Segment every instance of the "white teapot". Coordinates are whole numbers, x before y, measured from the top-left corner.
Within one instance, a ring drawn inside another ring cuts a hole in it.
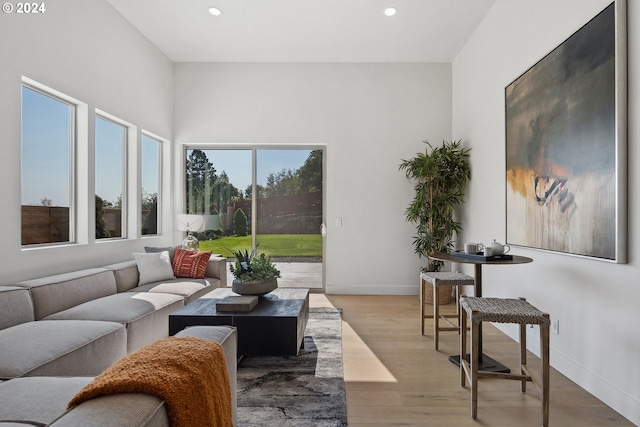
[[[489,243],[485,245],[484,244],[485,248],[490,248],[491,250],[491,254],[494,255],[502,255],[507,253],[511,250],[510,246],[501,244],[494,239],[493,242]]]

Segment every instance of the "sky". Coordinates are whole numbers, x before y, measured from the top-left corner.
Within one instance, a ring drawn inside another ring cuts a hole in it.
[[[123,143],[126,136],[126,128],[120,125],[96,116],[95,131],[96,174],[95,181],[96,189],[95,193],[104,200],[112,202],[116,202],[122,191],[123,179]]]
[[[40,205],[43,198],[52,199],[52,206],[69,206],[69,185],[70,155],[69,140],[72,130],[72,122],[73,108],[66,104],[43,95],[30,89],[23,87],[22,148],[22,204]]]
[[[143,192],[148,195],[160,192],[159,191],[159,184],[161,143],[158,141],[143,134],[142,139],[142,168],[141,175]]]
[[[43,198],[51,199],[53,206],[69,206],[70,140],[73,130],[73,107],[69,105],[23,86],[22,143],[22,205],[40,205]],[[122,192],[123,182],[123,141],[127,130],[118,124],[96,116],[95,121],[96,181],[96,193],[106,201],[115,202]],[[251,183],[252,149],[218,149],[213,150],[203,150],[216,169],[217,176],[226,171],[232,184],[243,192]],[[298,170],[304,163],[312,150],[304,149],[259,149],[257,153],[257,184],[264,185],[269,174],[287,170]],[[142,185],[146,194],[158,192],[159,145],[157,141],[143,135],[142,140],[143,163],[142,168]]]
[[[252,153],[251,149],[216,149],[214,150],[203,150],[205,154],[216,170],[218,176],[224,171],[229,177],[230,182],[238,189],[244,191],[251,183]],[[278,173],[284,169],[289,170],[296,170],[302,166],[310,154],[311,150],[305,149],[259,149],[257,152],[257,184],[264,185],[269,174],[274,173]]]

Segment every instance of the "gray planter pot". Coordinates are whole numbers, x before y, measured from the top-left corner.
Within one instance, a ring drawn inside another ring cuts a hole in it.
[[[232,291],[238,294],[243,295],[252,295],[259,296],[264,295],[278,288],[277,281],[277,277],[271,280],[266,282],[242,282],[234,279],[232,283]]]

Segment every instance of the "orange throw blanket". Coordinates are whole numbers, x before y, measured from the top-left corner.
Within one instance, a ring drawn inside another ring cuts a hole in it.
[[[220,344],[207,339],[191,337],[168,337],[140,349],[121,359],[97,377],[74,397],[69,404],[69,408],[82,402],[101,395],[138,392],[158,396],[164,400],[172,427],[232,427],[232,414],[230,384],[224,353]]]

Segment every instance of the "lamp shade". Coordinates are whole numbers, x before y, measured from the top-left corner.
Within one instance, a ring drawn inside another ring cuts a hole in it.
[[[178,231],[200,231],[203,229],[204,221],[204,216],[195,214],[177,214],[177,227]]]

